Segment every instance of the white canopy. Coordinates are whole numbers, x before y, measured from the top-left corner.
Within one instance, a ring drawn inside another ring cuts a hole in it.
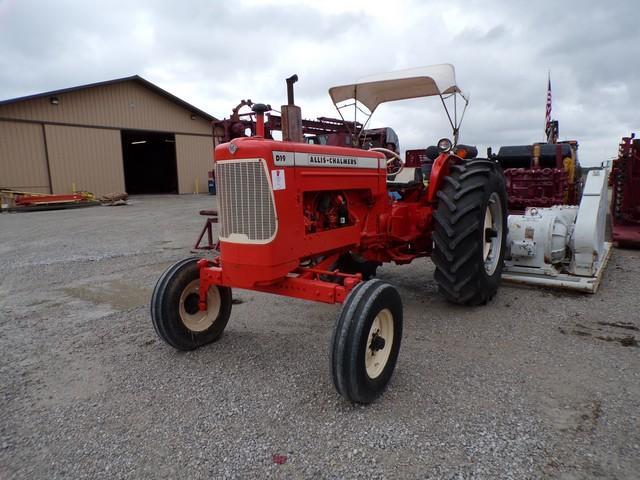
[[[354,84],[333,87],[329,89],[329,93],[335,105],[341,102],[352,99],[356,100],[368,108],[371,113],[383,102],[430,96],[462,93],[456,84],[454,66],[450,64],[435,65],[398,71],[365,77]]]

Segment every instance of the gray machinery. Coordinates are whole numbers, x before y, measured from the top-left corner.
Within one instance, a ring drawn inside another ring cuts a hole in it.
[[[611,252],[611,244],[605,241],[606,220],[608,209],[607,181],[609,173],[607,169],[589,171],[579,206],[556,205],[549,208],[527,208],[524,215],[509,215],[508,220],[509,231],[507,241],[507,250],[502,278],[509,282],[576,290],[593,293],[597,290],[604,269]]]

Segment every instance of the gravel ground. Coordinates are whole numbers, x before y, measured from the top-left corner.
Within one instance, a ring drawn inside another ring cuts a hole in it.
[[[615,250],[597,295],[578,295],[504,285],[490,306],[466,309],[447,304],[438,296],[430,260],[402,267],[384,266],[379,277],[398,286],[405,306],[405,333],[396,372],[384,397],[368,407],[351,406],[334,392],[328,364],[328,344],[338,307],[242,291],[221,341],[191,353],[176,352],[157,339],[149,319],[148,302],[154,283],[166,267],[187,255],[203,221],[196,211],[213,206],[210,196],[135,197],[130,206],[0,215],[0,478],[415,478],[596,478],[637,479],[640,474],[640,368],[638,286],[640,282],[640,251]]]

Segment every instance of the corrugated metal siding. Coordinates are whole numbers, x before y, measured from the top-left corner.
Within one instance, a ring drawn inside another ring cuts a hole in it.
[[[208,171],[213,169],[213,143],[211,138],[205,137],[185,135],[175,135],[179,188],[179,193],[193,193],[195,189],[196,180],[198,184],[198,190],[201,194],[207,191]]]
[[[29,100],[0,106],[0,117],[6,117],[38,121],[107,127],[201,134],[211,135],[210,121],[199,117],[191,121],[192,112],[133,81],[91,88],[57,95],[60,104],[52,105],[48,97]]]
[[[124,192],[124,175],[120,131],[89,128],[45,125],[53,191],[55,193],[67,193],[71,191],[73,183],[78,191],[88,191],[98,195],[116,191]]]
[[[10,188],[39,193],[50,193],[42,125],[0,121],[0,187]]]

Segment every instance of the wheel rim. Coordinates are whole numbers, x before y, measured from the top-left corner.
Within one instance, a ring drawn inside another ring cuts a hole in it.
[[[367,374],[371,379],[375,379],[382,373],[388,362],[392,349],[394,337],[394,323],[393,315],[389,309],[383,309],[376,316],[371,326],[368,336],[365,354],[365,365]]]
[[[218,316],[221,305],[221,300],[220,293],[217,287],[213,286],[210,287],[207,294],[207,310],[202,312],[199,308],[199,280],[197,279],[189,283],[180,296],[179,307],[179,312],[181,320],[185,327],[191,331],[196,332],[201,332],[206,330],[212,326]]]
[[[490,195],[488,204],[485,213],[483,233],[483,259],[486,272],[492,276],[498,265],[502,244],[503,215],[501,202],[498,193],[494,192]]]

